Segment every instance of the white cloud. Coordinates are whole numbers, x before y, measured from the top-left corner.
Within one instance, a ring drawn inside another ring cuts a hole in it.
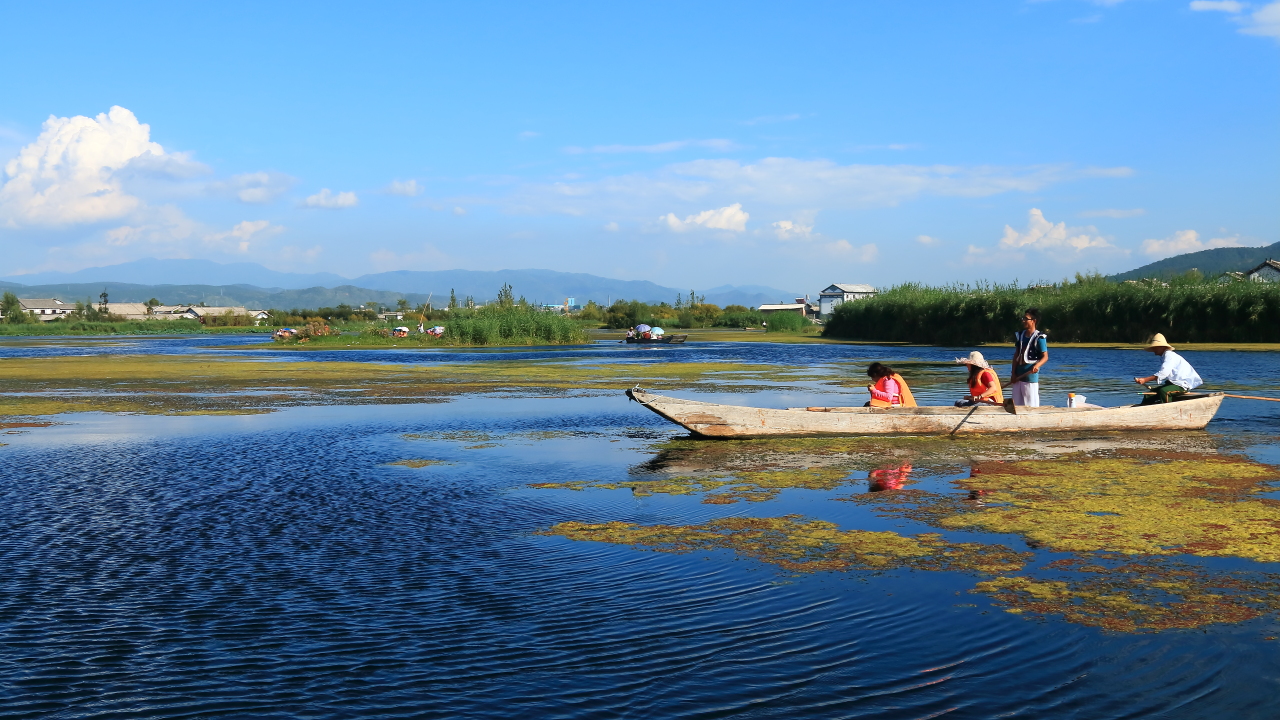
[[[1193,0],[1190,4],[1190,10],[1195,11],[1217,11],[1230,13],[1234,14],[1239,13],[1244,9],[1245,4],[1234,0]]]
[[[840,165],[828,160],[804,160],[792,158],[766,158],[753,163],[707,159],[669,165],[657,171],[582,181],[565,181],[521,186],[511,201],[510,212],[601,213],[643,215],[673,201],[708,203],[746,202],[779,208],[835,208],[856,209],[893,206],[921,195],[984,197],[1009,192],[1033,192],[1055,183],[1087,178],[1124,177],[1133,173],[1127,168],[1077,168],[1067,165],[1032,166],[1028,167],[881,165]]]
[[[740,202],[714,210],[707,210],[695,215],[688,216],[682,221],[677,218],[673,212],[659,218],[663,222],[673,231],[680,232],[695,228],[719,229],[740,232],[745,231],[745,226],[750,216],[747,212],[743,211]]]
[[[620,228],[618,222],[610,222],[605,225],[603,229],[609,232],[618,232]]]
[[[289,189],[294,184],[294,179],[283,173],[260,171],[235,175],[229,181],[212,183],[208,186],[210,192],[221,194],[230,194],[240,201],[249,204],[262,204],[271,202]]]
[[[1272,2],[1252,13],[1246,26],[1240,32],[1247,34],[1272,37],[1280,40],[1280,2]]]
[[[1210,239],[1207,243],[1200,240],[1197,232],[1193,230],[1182,230],[1162,239],[1148,239],[1143,242],[1142,249],[1145,254],[1155,257],[1166,257],[1213,248],[1226,247],[1241,247],[1238,236]]]
[[[919,243],[926,246],[935,246],[940,244],[942,240],[926,235],[919,235],[915,240]]]
[[[455,206],[452,211],[453,214],[457,216],[462,216],[467,214],[467,210],[460,206]]]
[[[1133,209],[1111,209],[1089,210],[1080,212],[1078,216],[1085,217],[1103,217],[1119,219],[1142,216],[1146,211],[1141,208],[1135,208]]]
[[[534,131],[523,131],[518,134],[518,139],[525,140],[534,138],[539,137],[541,133]]]
[[[811,237],[813,229],[811,222],[807,225],[804,221],[798,220],[783,220],[772,223],[776,237],[780,240],[786,241],[795,240],[806,240]]]
[[[878,247],[873,243],[856,246],[842,239],[824,245],[823,248],[831,255],[847,257],[854,260],[865,263],[874,262],[878,256]]]
[[[999,243],[1002,248],[1009,249],[1031,248],[1040,250],[1061,249],[1069,249],[1078,252],[1092,248],[1105,248],[1114,247],[1109,241],[1095,234],[1097,229],[1092,227],[1078,228],[1068,228],[1064,222],[1054,224],[1046,220],[1041,210],[1034,208],[1029,211],[1028,227],[1026,231],[1021,233],[1006,224],[1004,234]]]
[[[422,188],[415,180],[411,179],[406,181],[396,180],[391,181],[385,189],[388,194],[413,197],[422,193]]]
[[[358,204],[358,198],[354,192],[341,192],[334,194],[327,188],[323,188],[320,192],[306,198],[304,202],[305,207],[334,209],[354,207]]]
[[[131,111],[114,105],[108,112],[96,116],[48,117],[37,140],[24,147],[4,166],[6,181],[0,188],[0,220],[9,225],[60,225],[97,222],[125,217],[142,207],[142,201],[124,190],[123,179],[131,174],[184,178],[208,170],[184,154],[167,152],[158,144],[149,140],[149,125],[140,123]]]
[[[232,247],[237,251],[243,253],[248,251],[252,242],[256,239],[261,240],[280,233],[285,229],[266,220],[258,220],[256,221],[243,221],[234,226],[230,231],[209,234],[204,237],[204,241],[208,244],[217,247]]]
[[[565,152],[572,154],[592,153],[607,154],[634,153],[665,153],[692,147],[705,148],[722,151],[734,150],[738,147],[734,142],[724,139],[707,139],[705,140],[690,140],[672,141],[648,145],[599,145],[587,148],[573,146],[564,148]]]

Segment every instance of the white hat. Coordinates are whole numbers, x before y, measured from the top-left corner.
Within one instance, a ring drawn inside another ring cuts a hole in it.
[[[972,351],[967,358],[956,358],[955,361],[958,364],[962,364],[973,365],[984,368],[990,368],[988,363],[979,351]]]

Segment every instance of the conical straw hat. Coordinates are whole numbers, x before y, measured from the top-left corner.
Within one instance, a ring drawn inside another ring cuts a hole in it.
[[[1175,349],[1166,341],[1164,334],[1156,333],[1151,340],[1146,349],[1146,350],[1150,350],[1161,347],[1171,350]]]

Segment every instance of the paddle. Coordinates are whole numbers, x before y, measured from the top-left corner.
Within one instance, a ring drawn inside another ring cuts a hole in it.
[[[1225,393],[1224,396],[1242,399],[1258,400],[1280,402],[1280,398],[1273,398],[1254,396],[1249,396]]]

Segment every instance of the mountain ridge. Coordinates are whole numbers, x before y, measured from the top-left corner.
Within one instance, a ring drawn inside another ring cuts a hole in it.
[[[229,304],[268,307],[305,307],[374,301],[391,304],[401,296],[415,304],[429,300],[438,307],[446,303],[451,290],[461,299],[469,295],[482,302],[493,299],[504,282],[512,286],[517,297],[522,296],[532,302],[559,304],[571,297],[580,305],[592,299],[601,304],[620,299],[670,303],[686,292],[644,280],[620,280],[583,273],[570,273],[541,269],[485,271],[459,270],[425,271],[392,271],[347,278],[329,273],[290,273],[271,270],[255,263],[222,264],[203,260],[162,260],[148,259],[67,273],[49,272],[0,278],[0,286],[19,288],[26,297],[58,297],[67,301],[88,299],[94,302],[105,287],[113,301],[141,302],[153,297],[170,304],[206,302],[217,297]],[[726,285],[704,292],[707,301],[719,305],[738,304],[752,306],[796,297],[793,293],[764,286],[737,287]],[[214,277],[221,282],[200,282],[200,277]],[[166,278],[164,284],[147,281],[156,277]]]

